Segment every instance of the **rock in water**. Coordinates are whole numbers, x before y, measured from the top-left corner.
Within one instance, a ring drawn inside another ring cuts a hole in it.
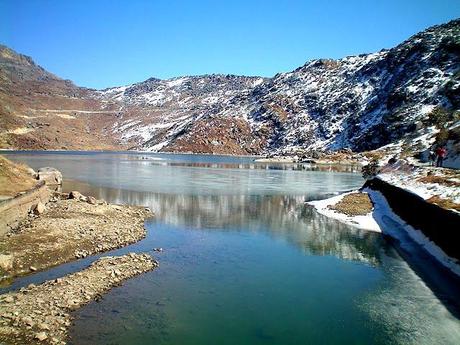
[[[38,180],[44,180],[47,185],[61,185],[62,183],[62,173],[56,169],[51,167],[45,167],[38,169],[37,174],[38,176]]]

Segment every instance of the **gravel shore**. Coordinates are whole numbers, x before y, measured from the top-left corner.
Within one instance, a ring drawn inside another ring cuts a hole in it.
[[[36,286],[32,284],[16,292],[5,294],[0,297],[0,342],[10,344],[66,344],[68,329],[72,322],[71,312],[93,300],[97,300],[101,295],[122,282],[137,275],[154,269],[158,264],[149,254],[129,254],[118,257],[102,257],[86,269]]]
[[[38,210],[38,214],[31,214],[20,226],[17,230],[8,234],[0,239],[0,250],[3,260],[10,262],[0,265],[0,273],[3,278],[9,278],[41,270],[77,259],[98,253],[122,247],[145,238],[144,219],[153,216],[151,211],[143,207],[131,206],[112,205],[90,197],[85,197],[76,192],[69,196],[60,194]]]

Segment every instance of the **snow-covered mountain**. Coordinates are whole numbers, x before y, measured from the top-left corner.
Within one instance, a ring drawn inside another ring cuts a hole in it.
[[[137,107],[143,109],[142,113],[135,112],[128,117],[124,116],[114,123],[112,130],[122,141],[133,142],[136,148],[158,151],[174,143],[180,138],[187,134],[191,127],[202,121],[210,121],[212,117],[220,114],[225,110],[230,109],[237,98],[248,94],[258,85],[264,82],[265,78],[257,77],[249,77],[229,75],[206,75],[200,76],[183,77],[166,80],[151,78],[143,82],[128,86],[108,89],[99,92],[100,99],[107,102],[118,102],[129,107]]]
[[[112,131],[121,134],[122,140],[136,139],[136,148],[148,150],[219,152],[231,153],[233,147],[239,153],[256,153],[288,150],[293,148],[316,149],[331,149],[350,148],[358,151],[377,148],[396,140],[423,127],[422,120],[437,106],[453,109],[460,109],[460,19],[449,23],[431,28],[412,37],[395,48],[374,53],[348,57],[338,60],[314,60],[291,72],[279,74],[271,78],[244,77],[217,75],[197,77],[185,77],[168,80],[151,79],[131,86],[109,89],[100,92],[100,98],[148,108],[148,115],[134,116],[116,122]]]
[[[392,49],[335,60],[322,59],[310,61],[292,72],[278,74],[271,78],[219,75],[189,76],[165,80],[153,78],[132,85],[107,89],[99,91],[79,88],[82,92],[73,91],[66,99],[79,99],[81,93],[85,101],[84,114],[98,115],[98,121],[87,120],[78,109],[72,114],[58,103],[59,112],[68,111],[68,115],[82,120],[88,133],[105,134],[115,146],[143,150],[239,154],[254,154],[288,152],[303,150],[335,150],[347,148],[357,151],[375,149],[409,136],[422,135],[426,129],[426,119],[436,106],[451,111],[460,110],[460,19],[432,27],[414,36]],[[53,115],[52,102],[53,88],[47,94],[46,110],[49,116]],[[33,108],[33,97],[29,96],[27,106]],[[27,115],[21,106],[18,116]],[[40,86],[41,94],[46,85],[46,79]],[[52,149],[54,143],[41,140]],[[21,80],[24,88],[28,88],[27,80]]]

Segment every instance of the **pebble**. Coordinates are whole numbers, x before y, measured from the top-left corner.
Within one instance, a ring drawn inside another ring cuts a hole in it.
[[[39,323],[38,326],[39,329],[44,330],[50,330],[50,328],[48,324],[44,323]]]
[[[32,318],[28,316],[24,317],[23,317],[22,321],[27,325],[31,326],[34,325]]]
[[[39,341],[43,341],[47,339],[48,337],[45,332],[40,332],[35,335],[35,339],[38,339]]]
[[[82,271],[38,285],[31,284],[3,297],[0,301],[0,329],[4,325],[15,328],[11,335],[13,340],[16,335],[37,341],[54,344],[65,344],[67,330],[71,323],[70,309],[76,309],[92,300],[98,299],[113,286],[119,285],[121,281],[152,269],[156,266],[150,255],[130,253],[122,257],[107,257],[101,258]],[[64,200],[51,204],[43,216],[30,218],[29,225],[24,233],[42,234],[48,228],[41,223],[54,213],[66,213],[65,208],[73,213],[85,215],[86,210],[100,207],[103,213],[96,220],[78,216],[75,220],[75,226],[66,227],[68,223],[57,224],[66,230],[63,239],[75,242],[75,236],[81,239],[68,253],[62,255],[53,253],[45,254],[52,260],[58,258],[64,260],[85,257],[99,251],[118,248],[146,237],[143,223],[144,217],[149,216],[144,210],[129,206],[95,206],[91,206],[87,203],[75,200]],[[16,267],[21,267],[22,271],[35,272],[48,266],[44,263],[27,254],[27,260],[18,262]],[[27,253],[32,252],[36,255],[44,255],[40,251],[41,237],[38,237],[33,248],[27,248]],[[17,237],[19,232],[12,235]],[[86,245],[82,240],[87,240]],[[75,193],[77,198],[81,198]],[[91,240],[94,244],[90,245]]]

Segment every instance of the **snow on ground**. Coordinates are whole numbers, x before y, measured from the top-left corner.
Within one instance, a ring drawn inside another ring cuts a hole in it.
[[[448,256],[444,251],[428,238],[421,231],[414,228],[405,222],[397,215],[393,212],[385,198],[380,192],[367,188],[363,190],[363,191],[368,193],[374,204],[374,210],[372,214],[383,234],[384,233],[398,239],[401,235],[401,231],[405,231],[414,241],[420,245],[436,259],[455,274],[460,276],[460,261]]]
[[[398,169],[398,165],[393,165],[391,171],[386,172],[385,168],[383,172],[377,175],[378,178],[390,184],[415,194],[426,200],[434,196],[438,196],[444,199],[449,199],[455,203],[460,203],[460,188],[457,186],[450,186],[438,183],[428,183],[419,181],[419,179],[427,176],[429,171],[434,176],[446,177],[445,176],[442,168],[428,167],[414,167],[412,171],[407,171],[404,169]]]
[[[362,191],[368,194],[374,204],[374,208],[372,212],[364,216],[358,216],[352,217],[335,211],[328,208],[328,206],[337,204],[344,196],[352,193],[356,193],[357,191],[346,193],[322,200],[308,202],[307,204],[314,206],[319,213],[347,224],[364,230],[380,232],[397,239],[401,238],[403,232],[407,233],[414,241],[420,245],[432,256],[455,274],[460,276],[460,262],[454,258],[450,257],[440,248],[419,230],[415,229],[404,221],[392,211],[384,196],[379,192],[367,188]]]
[[[174,78],[167,81],[166,83],[168,87],[174,87],[182,85],[185,82],[190,78],[187,77],[180,77],[178,78]]]
[[[360,216],[349,216],[347,215],[328,208],[329,205],[334,205],[338,202],[345,196],[353,193],[357,193],[357,191],[353,191],[348,193],[344,193],[327,199],[307,202],[313,206],[314,206],[319,213],[331,218],[336,219],[342,222],[360,229],[371,231],[381,232],[380,228],[373,217],[373,213],[372,212],[366,215]]]

